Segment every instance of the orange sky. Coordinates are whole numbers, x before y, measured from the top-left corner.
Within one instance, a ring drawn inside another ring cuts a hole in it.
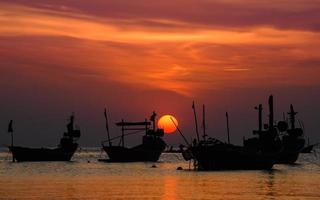
[[[138,91],[162,96],[176,96],[172,102],[159,106],[156,100],[153,107],[166,110],[161,112],[173,112],[183,116],[181,109],[175,105],[183,98],[185,103],[197,98],[206,103],[225,102],[225,98],[214,98],[214,91],[220,91],[220,96],[231,90],[266,90],[260,95],[265,97],[271,93],[287,87],[289,92],[297,88],[319,88],[320,78],[320,54],[319,50],[320,40],[320,1],[284,0],[280,1],[226,0],[196,0],[151,2],[146,0],[131,1],[127,0],[95,1],[29,1],[17,0],[15,1],[1,1],[0,6],[0,57],[2,76],[0,83],[0,88],[13,88],[17,91],[29,91],[40,86],[39,97],[44,90],[52,95],[51,99],[43,100],[43,105],[49,104],[50,100],[60,98],[64,93],[55,92],[70,87],[70,107],[75,108],[75,98],[84,91],[93,99],[87,104],[94,105],[102,105],[104,99],[108,101],[109,97],[101,95],[106,91],[116,94],[115,101],[105,102],[112,106],[120,98],[126,98],[122,91],[131,90],[133,95]],[[7,94],[9,103],[11,95],[13,99],[19,99],[17,94]],[[140,105],[140,97],[134,100]],[[308,98],[300,100],[308,103]],[[287,94],[283,99],[289,101]],[[101,93],[97,92],[100,87]]]

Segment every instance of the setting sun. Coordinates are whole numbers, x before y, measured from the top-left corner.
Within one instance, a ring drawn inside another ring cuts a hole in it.
[[[178,127],[178,122],[176,118],[174,116],[170,115],[165,115],[161,117],[158,121],[158,128],[164,129],[164,132],[167,133],[171,133],[173,132],[177,129],[175,125],[174,124],[175,123]],[[175,122],[173,124],[172,120]]]

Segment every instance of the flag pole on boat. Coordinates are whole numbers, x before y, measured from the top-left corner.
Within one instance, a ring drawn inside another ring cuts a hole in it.
[[[194,113],[194,117],[196,129],[197,139],[198,143],[200,141],[198,127],[197,117],[195,107],[194,101],[193,100],[192,107]]]
[[[105,107],[104,111],[104,115],[106,122],[106,128],[108,139],[109,146],[113,145],[112,144],[110,138],[109,126],[108,121],[107,113],[107,109]]]
[[[11,135],[11,151],[12,151],[14,144],[13,128],[13,120],[10,120],[8,127],[8,133],[12,134]],[[14,154],[12,152],[12,162],[15,162]]]
[[[227,128],[227,134],[228,140],[228,144],[230,144],[230,136],[229,123],[229,119],[228,112],[226,112],[226,116]]]

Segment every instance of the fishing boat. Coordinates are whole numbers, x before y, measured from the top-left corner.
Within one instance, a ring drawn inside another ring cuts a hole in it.
[[[311,153],[313,151],[314,147],[318,145],[318,143],[314,144],[310,144],[309,137],[308,140],[306,141],[308,141],[306,146],[301,150],[301,153]]]
[[[59,145],[55,148],[32,148],[17,146],[13,146],[13,137],[12,120],[10,123],[9,128],[9,132],[11,132],[12,138],[12,143],[9,149],[12,153],[13,161],[23,162],[26,161],[70,161],[78,146],[77,140],[79,139],[80,135],[80,130],[74,129],[74,115],[72,114],[70,118],[70,122],[67,125],[67,132],[65,132],[60,140]]]
[[[301,153],[311,153],[312,152],[315,145],[314,143],[313,145],[309,145],[305,147],[301,150]]]
[[[296,162],[300,153],[301,153],[303,149],[305,144],[304,133],[302,128],[297,128],[295,122],[296,124],[296,117],[295,117],[297,113],[294,109],[292,103],[290,106],[290,112],[288,112],[290,123],[290,129],[285,129],[289,126],[284,124],[286,123],[282,121],[283,125],[283,131],[281,139],[282,141],[283,150],[282,150],[276,163],[281,164],[292,164]]]
[[[228,113],[226,113],[227,123],[228,143],[219,140],[214,138],[207,138],[205,130],[201,141],[197,129],[197,121],[194,103],[193,105],[194,115],[195,116],[197,139],[194,140],[192,144],[188,144],[188,148],[181,153],[186,160],[194,160],[194,165],[197,170],[267,170],[272,168],[280,150],[280,142],[275,129],[273,125],[269,126],[268,130],[262,131],[261,123],[262,115],[262,105],[259,106],[259,130],[253,132],[259,136],[244,141],[244,146],[238,146],[230,143],[229,128],[229,122]],[[270,115],[270,121],[273,120],[273,99],[271,95],[269,99]],[[205,126],[205,120],[203,120],[203,128]],[[206,118],[203,113],[203,119]],[[203,112],[204,114],[204,106],[203,108]]]
[[[107,115],[105,110],[106,125],[108,134],[108,140],[102,142],[102,147],[109,157],[108,161],[111,162],[156,162],[166,147],[166,143],[163,141],[164,131],[163,129],[156,129],[155,121],[156,115],[154,111],[149,121],[145,120],[140,122],[127,122],[123,120],[120,122],[116,123],[116,126],[121,127],[121,135],[113,138],[110,138]],[[125,146],[125,136],[141,133],[141,131],[145,133],[142,138],[142,144],[135,146],[130,148]],[[111,141],[115,140],[120,139],[119,145],[113,145]]]

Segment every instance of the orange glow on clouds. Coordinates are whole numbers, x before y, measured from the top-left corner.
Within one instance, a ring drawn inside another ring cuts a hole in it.
[[[318,65],[320,58],[318,47],[320,43],[320,32],[309,29],[296,28],[286,28],[262,24],[237,26],[217,25],[198,23],[193,20],[184,20],[171,17],[157,17],[149,18],[142,16],[124,18],[99,15],[93,15],[63,6],[61,10],[6,3],[0,3],[0,36],[11,40],[20,39],[18,47],[4,42],[0,47],[3,55],[14,57],[23,57],[23,63],[37,63],[29,73],[33,73],[37,67],[50,68],[45,76],[53,76],[50,72],[56,65],[72,69],[71,71],[87,71],[94,80],[109,80],[135,86],[149,90],[164,90],[187,96],[194,96],[200,90],[212,90],[230,87],[254,87],[295,86],[315,85],[320,84],[319,77],[320,70]],[[242,8],[247,1],[250,10],[253,5],[257,9],[266,8],[282,10],[286,12],[305,10],[314,7],[303,4],[288,6],[288,4],[258,3],[249,0],[245,1],[222,1],[227,5],[238,6]],[[45,38],[46,45],[36,45],[29,43],[29,38]],[[57,38],[63,40],[58,46],[56,42]],[[160,27],[152,26],[147,24],[159,24]]]

